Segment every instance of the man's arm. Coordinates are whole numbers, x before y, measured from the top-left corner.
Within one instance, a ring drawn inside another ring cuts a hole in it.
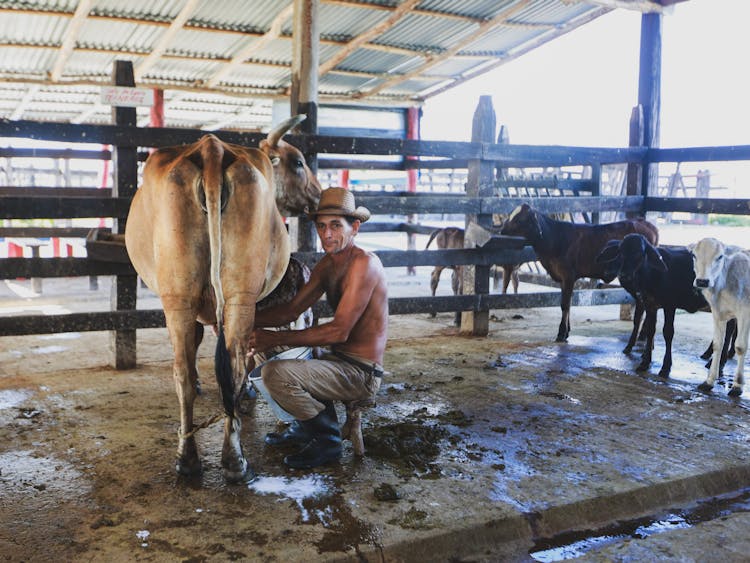
[[[256,328],[284,326],[294,321],[306,310],[319,300],[324,292],[323,286],[321,281],[322,259],[313,269],[311,273],[310,278],[297,293],[290,302],[270,307],[261,311],[256,311],[254,326]]]
[[[296,346],[327,346],[346,342],[352,329],[361,317],[370,301],[374,289],[377,283],[378,277],[372,270],[374,266],[370,257],[366,254],[362,254],[353,261],[343,281],[342,286],[343,293],[333,318],[330,322],[302,330],[276,331],[254,330],[248,346],[262,352],[272,347],[281,345]]]

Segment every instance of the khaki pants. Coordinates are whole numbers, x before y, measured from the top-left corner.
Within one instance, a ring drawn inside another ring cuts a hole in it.
[[[349,401],[366,399],[373,396],[379,389],[382,378],[373,376],[371,371],[351,363],[337,356],[329,355],[322,359],[302,360],[291,359],[270,361],[262,366],[261,375],[266,388],[276,402],[297,420],[308,420],[314,417],[326,407],[320,401],[327,400]]]

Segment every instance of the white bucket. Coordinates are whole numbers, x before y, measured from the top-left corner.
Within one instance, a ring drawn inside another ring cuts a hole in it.
[[[271,409],[280,421],[285,422],[292,422],[295,418],[283,409],[271,396],[264,384],[260,375],[260,368],[263,366],[257,366],[248,376],[248,385],[252,385],[268,403]],[[298,347],[285,350],[274,356],[268,359],[266,363],[274,360],[295,359],[312,359],[312,348],[306,347]]]

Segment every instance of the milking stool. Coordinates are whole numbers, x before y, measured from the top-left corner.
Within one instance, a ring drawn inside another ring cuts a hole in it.
[[[376,406],[375,398],[371,397],[366,399],[344,402],[346,410],[346,420],[341,430],[341,435],[342,439],[347,439],[351,441],[355,455],[360,456],[364,456],[365,451],[361,425],[361,416],[363,410]]]

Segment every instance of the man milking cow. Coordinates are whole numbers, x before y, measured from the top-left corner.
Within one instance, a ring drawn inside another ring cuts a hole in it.
[[[342,454],[341,435],[333,401],[360,401],[372,397],[379,389],[383,373],[383,356],[387,338],[388,302],[385,272],[378,257],[355,245],[354,240],[362,223],[370,219],[370,212],[365,207],[356,207],[353,194],[344,188],[330,188],[323,191],[317,210],[309,215],[313,220],[325,254],[312,270],[309,280],[290,302],[258,312],[255,318],[255,328],[248,343],[251,352],[261,352],[277,346],[329,347],[319,359],[290,359],[270,361],[261,367],[262,381],[272,399],[296,419],[283,431],[266,435],[265,442],[271,446],[292,445],[302,447],[299,451],[284,458],[285,464],[293,468],[309,468],[338,460]],[[335,314],[331,321],[301,330],[272,331],[265,328],[287,325],[324,295]]]

